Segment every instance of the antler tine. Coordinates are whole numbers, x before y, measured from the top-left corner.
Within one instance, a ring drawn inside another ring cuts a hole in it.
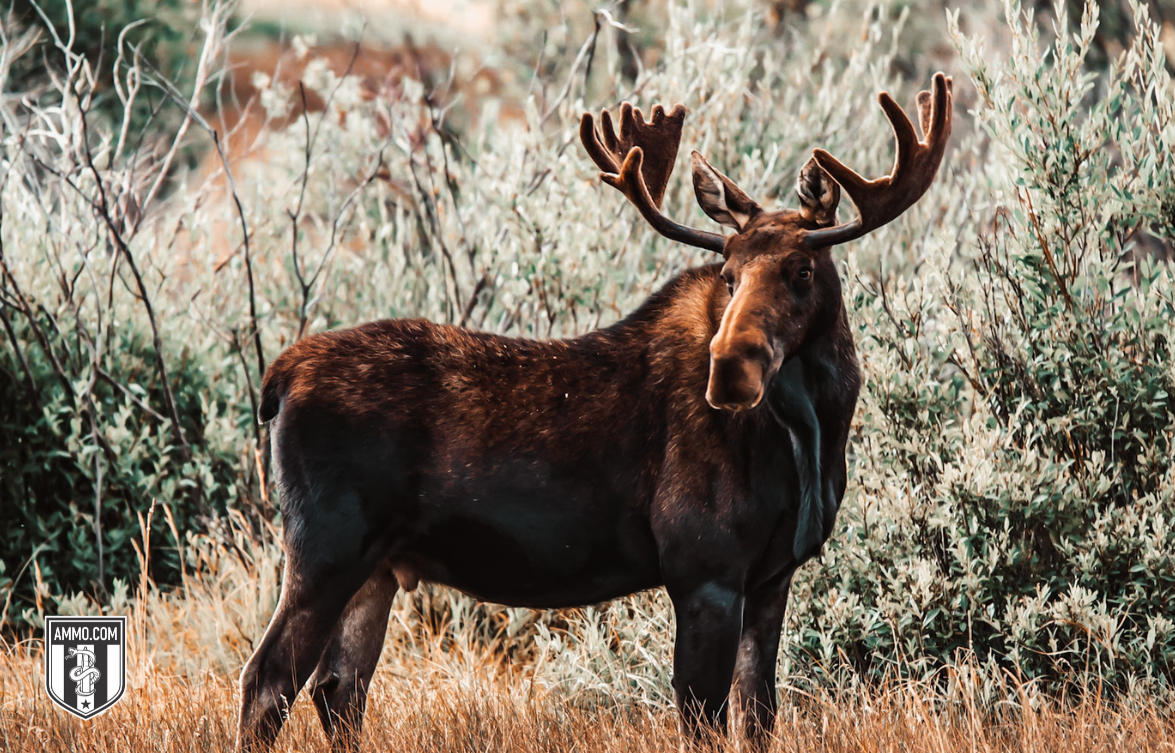
[[[886,224],[902,214],[922,196],[932,183],[943,156],[951,132],[953,97],[953,81],[941,72],[934,76],[933,92],[923,91],[917,96],[921,141],[911,120],[887,92],[881,92],[879,101],[893,128],[896,144],[895,164],[889,175],[869,181],[822,149],[814,149],[814,157],[823,169],[849,194],[858,211],[858,217],[848,223],[829,228],[811,231],[805,234],[804,243],[810,247],[826,247],[854,240]]]
[[[615,131],[609,110],[602,111],[598,130],[591,114],[586,112],[581,119],[580,130],[581,141],[592,160],[602,171],[600,179],[621,191],[656,231],[672,240],[718,252],[724,250],[725,236],[693,229],[673,221],[660,212],[663,196],[675,161],[685,115],[685,107],[679,104],[668,114],[660,104],[654,107],[651,121],[645,122],[641,111],[624,102],[621,109],[619,134]]]
[[[932,127],[933,117],[933,111],[932,96],[930,92],[923,90],[918,93],[916,100],[919,109],[920,117],[920,132],[925,140]],[[948,86],[950,89],[950,84],[948,81]]]
[[[612,152],[601,143],[591,113],[584,113],[581,119],[580,128],[580,140],[594,163],[605,173],[618,173],[620,165],[614,157]],[[613,133],[609,111],[604,110],[601,117],[603,129],[606,134]]]

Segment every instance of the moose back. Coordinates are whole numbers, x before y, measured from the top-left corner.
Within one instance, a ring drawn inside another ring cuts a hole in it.
[[[280,602],[264,637],[242,673],[238,747],[267,749],[280,729],[285,709],[308,681],[324,729],[337,750],[356,749],[370,681],[382,649],[391,600],[423,580],[449,585],[483,600],[535,608],[595,603],[663,584],[672,600],[677,625],[673,685],[687,736],[726,722],[728,705],[737,713],[742,733],[761,738],[774,721],[776,652],[793,572],[827,539],[846,486],[846,445],[859,387],[857,360],[831,247],[870,232],[901,214],[926,191],[938,169],[951,129],[951,82],[940,73],[918,100],[922,137],[892,97],[879,95],[896,134],[897,154],[892,174],[869,182],[820,149],[800,171],[797,210],[766,211],[694,151],[692,183],[705,214],[736,231],[728,237],[679,225],[660,212],[662,199],[677,153],[686,110],[654,108],[651,121],[624,104],[617,130],[608,112],[581,120],[581,140],[607,183],[619,189],[657,231],[674,240],[717,252],[723,261],[681,273],[621,322],[574,339],[557,341],[513,339],[417,320],[383,321],[306,338],[282,353],[265,375],[259,419],[269,422],[281,493],[286,559]],[[859,216],[844,225],[836,220],[841,188],[854,200]]]

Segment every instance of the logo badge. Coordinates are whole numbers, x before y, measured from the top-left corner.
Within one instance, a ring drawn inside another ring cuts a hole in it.
[[[126,683],[126,617],[45,617],[45,676],[47,693],[58,706],[84,720],[91,719],[112,707],[124,694]]]

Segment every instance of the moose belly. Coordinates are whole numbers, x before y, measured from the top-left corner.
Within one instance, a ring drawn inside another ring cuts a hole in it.
[[[411,536],[394,556],[418,578],[451,586],[483,600],[515,606],[560,607],[594,603],[660,585],[660,571],[656,550],[646,519],[632,512],[636,502],[610,482],[610,475],[532,468],[520,473],[517,468],[504,467],[465,475],[448,473],[422,485],[418,501],[419,518]]]

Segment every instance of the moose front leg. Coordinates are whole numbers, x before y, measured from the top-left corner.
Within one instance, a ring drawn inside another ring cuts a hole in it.
[[[733,702],[741,732],[753,750],[766,750],[777,711],[776,686],[775,682],[779,641],[793,572],[785,572],[767,582],[747,595],[744,606],[742,631],[734,674]]]
[[[669,589],[677,621],[673,684],[677,705],[682,717],[683,733],[696,740],[709,728],[724,732],[726,720],[726,704],[731,684],[740,637],[743,609],[743,595],[738,588],[712,581],[681,589]]]

